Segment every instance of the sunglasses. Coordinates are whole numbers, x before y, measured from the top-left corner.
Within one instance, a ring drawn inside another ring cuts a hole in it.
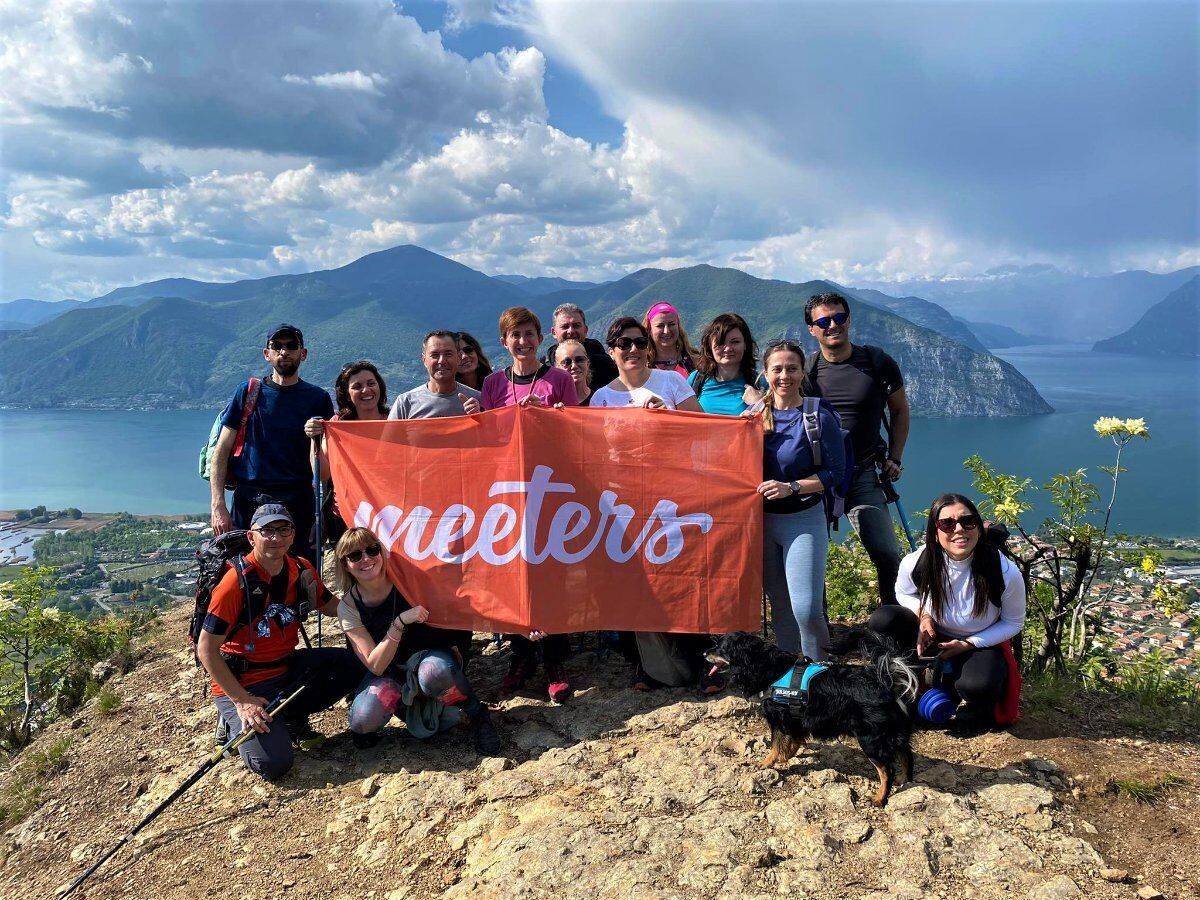
[[[259,529],[255,529],[261,536],[268,540],[285,539],[294,533],[294,528],[290,526],[281,526],[273,528],[269,527]]]
[[[620,337],[613,341],[610,346],[625,352],[635,348],[639,350],[644,350],[648,348],[649,342],[647,338],[639,336],[640,337]]]
[[[963,530],[969,532],[975,530],[979,524],[979,519],[973,515],[966,515],[959,517],[949,517],[939,518],[936,522],[936,527],[942,532],[946,534],[951,534],[956,530],[956,526],[961,526]]]
[[[272,340],[267,345],[268,349],[277,352],[285,351],[296,352],[300,346],[299,342],[295,340],[281,341]]]
[[[376,544],[362,549],[352,551],[345,554],[343,558],[347,561],[353,563],[357,563],[362,560],[364,554],[371,558],[375,558],[381,555],[382,549],[380,545]]]
[[[580,355],[582,356],[573,356],[565,357],[559,361],[559,366],[564,369],[569,368],[572,366],[582,366],[588,362],[588,357]]]
[[[766,344],[766,351],[783,350],[803,354],[803,348],[796,342],[790,339],[776,339],[772,340]]]
[[[813,320],[813,325],[823,330],[828,330],[832,325],[843,326],[850,316],[847,312],[843,311],[830,316],[821,317]]]

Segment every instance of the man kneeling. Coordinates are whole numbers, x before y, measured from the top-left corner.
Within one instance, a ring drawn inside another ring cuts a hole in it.
[[[294,522],[284,505],[264,504],[254,512],[247,535],[253,551],[236,559],[215,588],[197,645],[198,658],[212,678],[213,698],[230,737],[252,728],[258,734],[238,748],[246,767],[272,781],[284,775],[293,766],[292,736],[310,732],[306,717],[328,707],[349,693],[361,677],[361,668],[353,654],[344,648],[296,649],[301,618],[311,609],[336,617],[339,600],[327,591],[309,561],[287,555],[295,536]],[[278,717],[269,715],[264,708],[276,695],[293,692],[301,684],[305,688]]]

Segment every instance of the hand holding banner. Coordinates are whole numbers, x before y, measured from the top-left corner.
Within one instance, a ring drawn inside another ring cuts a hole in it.
[[[332,422],[326,428],[330,467],[346,524],[371,528],[389,551],[389,574],[409,600],[429,608],[431,625],[487,631],[543,631],[551,633],[605,629],[704,633],[756,629],[761,591],[761,499],[756,492],[762,469],[762,433],[758,421],[693,413],[622,409],[554,409],[509,407],[473,416],[436,419]]]

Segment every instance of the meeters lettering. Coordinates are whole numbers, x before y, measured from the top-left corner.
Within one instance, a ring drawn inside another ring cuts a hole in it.
[[[573,495],[573,485],[553,481],[553,468],[539,464],[526,482],[493,482],[488,497],[516,494],[526,495],[522,516],[514,507],[500,501],[490,505],[481,518],[468,505],[452,504],[438,517],[428,507],[416,506],[406,513],[395,506],[386,506],[377,512],[369,502],[361,502],[355,514],[354,525],[371,529],[390,550],[400,542],[404,555],[418,561],[432,556],[445,563],[462,563],[475,556],[492,565],[505,565],[519,556],[528,563],[539,564],[549,559],[568,564],[580,563],[599,548],[614,562],[625,563],[640,551],[651,564],[663,564],[675,559],[684,549],[684,529],[690,526],[708,534],[714,521],[705,513],[679,514],[677,503],[661,498],[637,534],[630,541],[627,531],[636,514],[632,507],[618,502],[617,494],[609,489],[600,494],[597,511],[573,500],[564,500],[553,512],[543,540],[538,540],[539,527],[549,495]],[[580,540],[594,526],[582,547],[568,550],[568,544]],[[498,551],[519,527],[515,543],[505,551]],[[433,523],[432,535],[426,540],[426,532]]]

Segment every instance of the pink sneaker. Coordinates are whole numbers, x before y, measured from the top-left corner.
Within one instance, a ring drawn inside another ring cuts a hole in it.
[[[547,666],[548,693],[551,700],[557,703],[565,703],[573,694],[565,670],[562,666]]]

